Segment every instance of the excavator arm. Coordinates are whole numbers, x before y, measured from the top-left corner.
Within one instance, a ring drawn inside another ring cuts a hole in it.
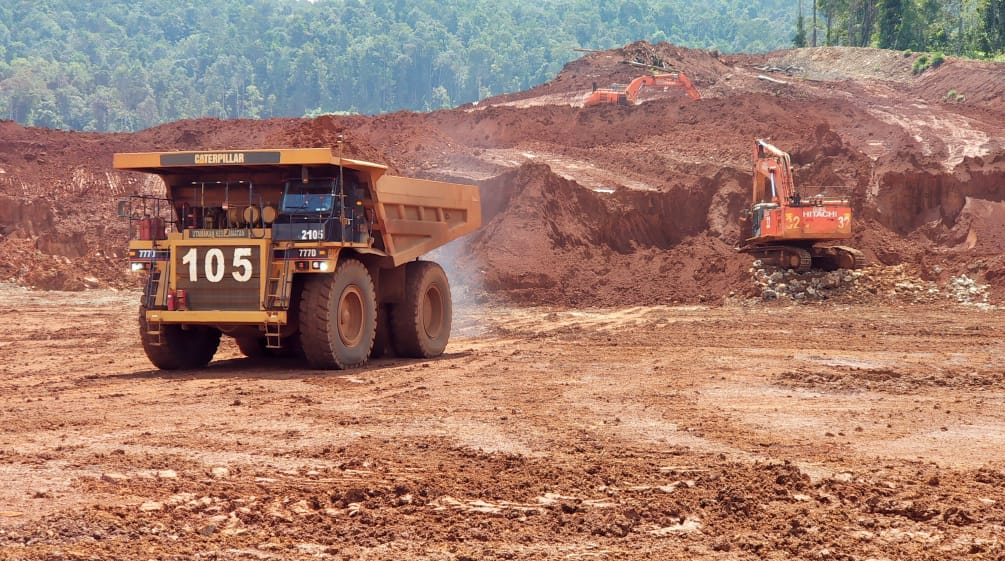
[[[664,74],[642,76],[632,81],[626,89],[626,94],[629,104],[635,104],[639,93],[646,87],[680,88],[684,90],[688,96],[695,100],[700,100],[701,96],[689,78],[681,72],[676,73]]]
[[[633,105],[635,104],[639,93],[646,85],[651,85],[654,77],[649,75],[636,78],[628,85],[624,92],[627,98],[628,104]]]
[[[768,202],[788,201],[792,196],[797,196],[794,185],[790,157],[787,153],[762,140],[757,140],[754,149],[754,172],[753,201]]]
[[[687,76],[682,73],[677,73],[677,83],[679,87],[683,88],[689,97],[694,100],[700,100],[701,96],[697,89],[694,86],[691,80]]]

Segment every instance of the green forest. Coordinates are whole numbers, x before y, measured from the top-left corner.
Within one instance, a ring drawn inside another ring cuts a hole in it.
[[[524,90],[553,78],[567,62],[581,55],[574,48],[611,49],[639,40],[724,52],[762,52],[795,46],[834,45],[874,46],[987,58],[1000,57],[1005,47],[1005,0],[817,0],[754,0],[750,1],[622,0],[600,3],[577,0],[532,1],[528,0],[206,0],[196,3],[155,0],[9,0],[0,4],[0,117],[30,126],[91,131],[133,131],[175,120],[194,117],[257,118],[344,113],[372,114],[402,110],[424,111],[455,106],[498,94]]]

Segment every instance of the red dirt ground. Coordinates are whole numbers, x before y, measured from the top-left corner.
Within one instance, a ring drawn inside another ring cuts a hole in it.
[[[917,76],[910,72],[916,55],[870,49],[820,48],[725,56],[666,45],[635,44],[575,60],[547,85],[450,110],[365,117],[177,122],[126,135],[53,131],[0,122],[0,521],[0,558],[7,559],[695,559],[1003,559],[1005,431],[1000,305],[1005,293],[1005,65],[952,59]],[[346,156],[385,163],[398,174],[476,183],[482,188],[484,227],[432,256],[447,265],[457,301],[454,337],[443,360],[386,360],[338,375],[246,360],[227,342],[208,369],[171,375],[150,369],[136,336],[137,279],[125,273],[126,225],[115,218],[115,199],[136,192],[157,193],[161,186],[145,176],[112,171],[112,153],[128,151],[333,146],[340,133],[346,137]],[[791,154],[799,187],[848,193],[857,215],[854,244],[874,262],[826,302],[761,302],[749,257],[734,252],[750,181],[754,139],[765,138]],[[686,72],[704,96],[696,103],[679,91],[646,91],[639,106],[582,108],[580,99],[596,84],[624,83],[644,71],[625,60]]]

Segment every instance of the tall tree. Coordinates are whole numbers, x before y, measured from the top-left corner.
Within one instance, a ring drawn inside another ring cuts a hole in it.
[[[847,18],[849,7],[848,0],[818,0],[824,18],[825,34],[824,44],[830,46],[835,45],[848,44],[842,41],[843,27],[840,22]]]
[[[798,5],[798,10],[796,32],[793,41],[793,47],[800,48],[807,46],[806,37],[806,32],[804,22],[804,17],[802,11],[802,0],[799,0]]]
[[[860,36],[858,45],[864,47],[869,46],[875,24],[877,0],[861,0],[861,19]]]
[[[879,13],[878,44],[879,48],[893,49],[897,49],[901,46],[899,41],[904,17],[905,4],[904,0],[881,0],[878,9]]]
[[[817,30],[818,32],[817,15],[818,11],[817,6],[817,0],[813,0],[812,21],[812,46],[815,47],[817,46]]]
[[[979,8],[984,29],[982,45],[987,54],[995,54],[1005,52],[1005,0],[984,0]]]

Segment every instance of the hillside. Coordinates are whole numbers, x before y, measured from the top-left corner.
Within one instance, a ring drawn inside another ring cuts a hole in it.
[[[475,182],[482,187],[485,227],[449,249],[457,285],[475,296],[537,304],[618,305],[719,300],[732,293],[753,295],[749,258],[732,251],[750,180],[750,155],[754,139],[763,137],[792,154],[798,185],[845,189],[859,218],[854,244],[879,265],[903,265],[911,277],[943,284],[963,274],[990,285],[996,301],[1005,294],[1005,262],[1002,258],[1005,190],[1005,65],[953,59],[917,75],[910,72],[917,55],[861,48],[808,48],[753,55],[720,56],[666,44],[635,43],[618,50],[594,53],[567,64],[554,80],[533,89],[439,112],[303,119],[181,121],[133,133],[106,134],[62,132],[0,122],[0,280],[42,288],[75,289],[133,284],[124,267],[125,225],[114,218],[114,199],[129,192],[155,192],[158,186],[144,177],[111,171],[111,156],[115,151],[331,146],[339,133],[347,137],[347,155],[387,163],[400,174]],[[702,101],[692,102],[679,91],[649,92],[639,106],[582,108],[576,105],[593,84],[625,83],[640,72],[624,60],[668,66],[689,74],[703,94]]]

